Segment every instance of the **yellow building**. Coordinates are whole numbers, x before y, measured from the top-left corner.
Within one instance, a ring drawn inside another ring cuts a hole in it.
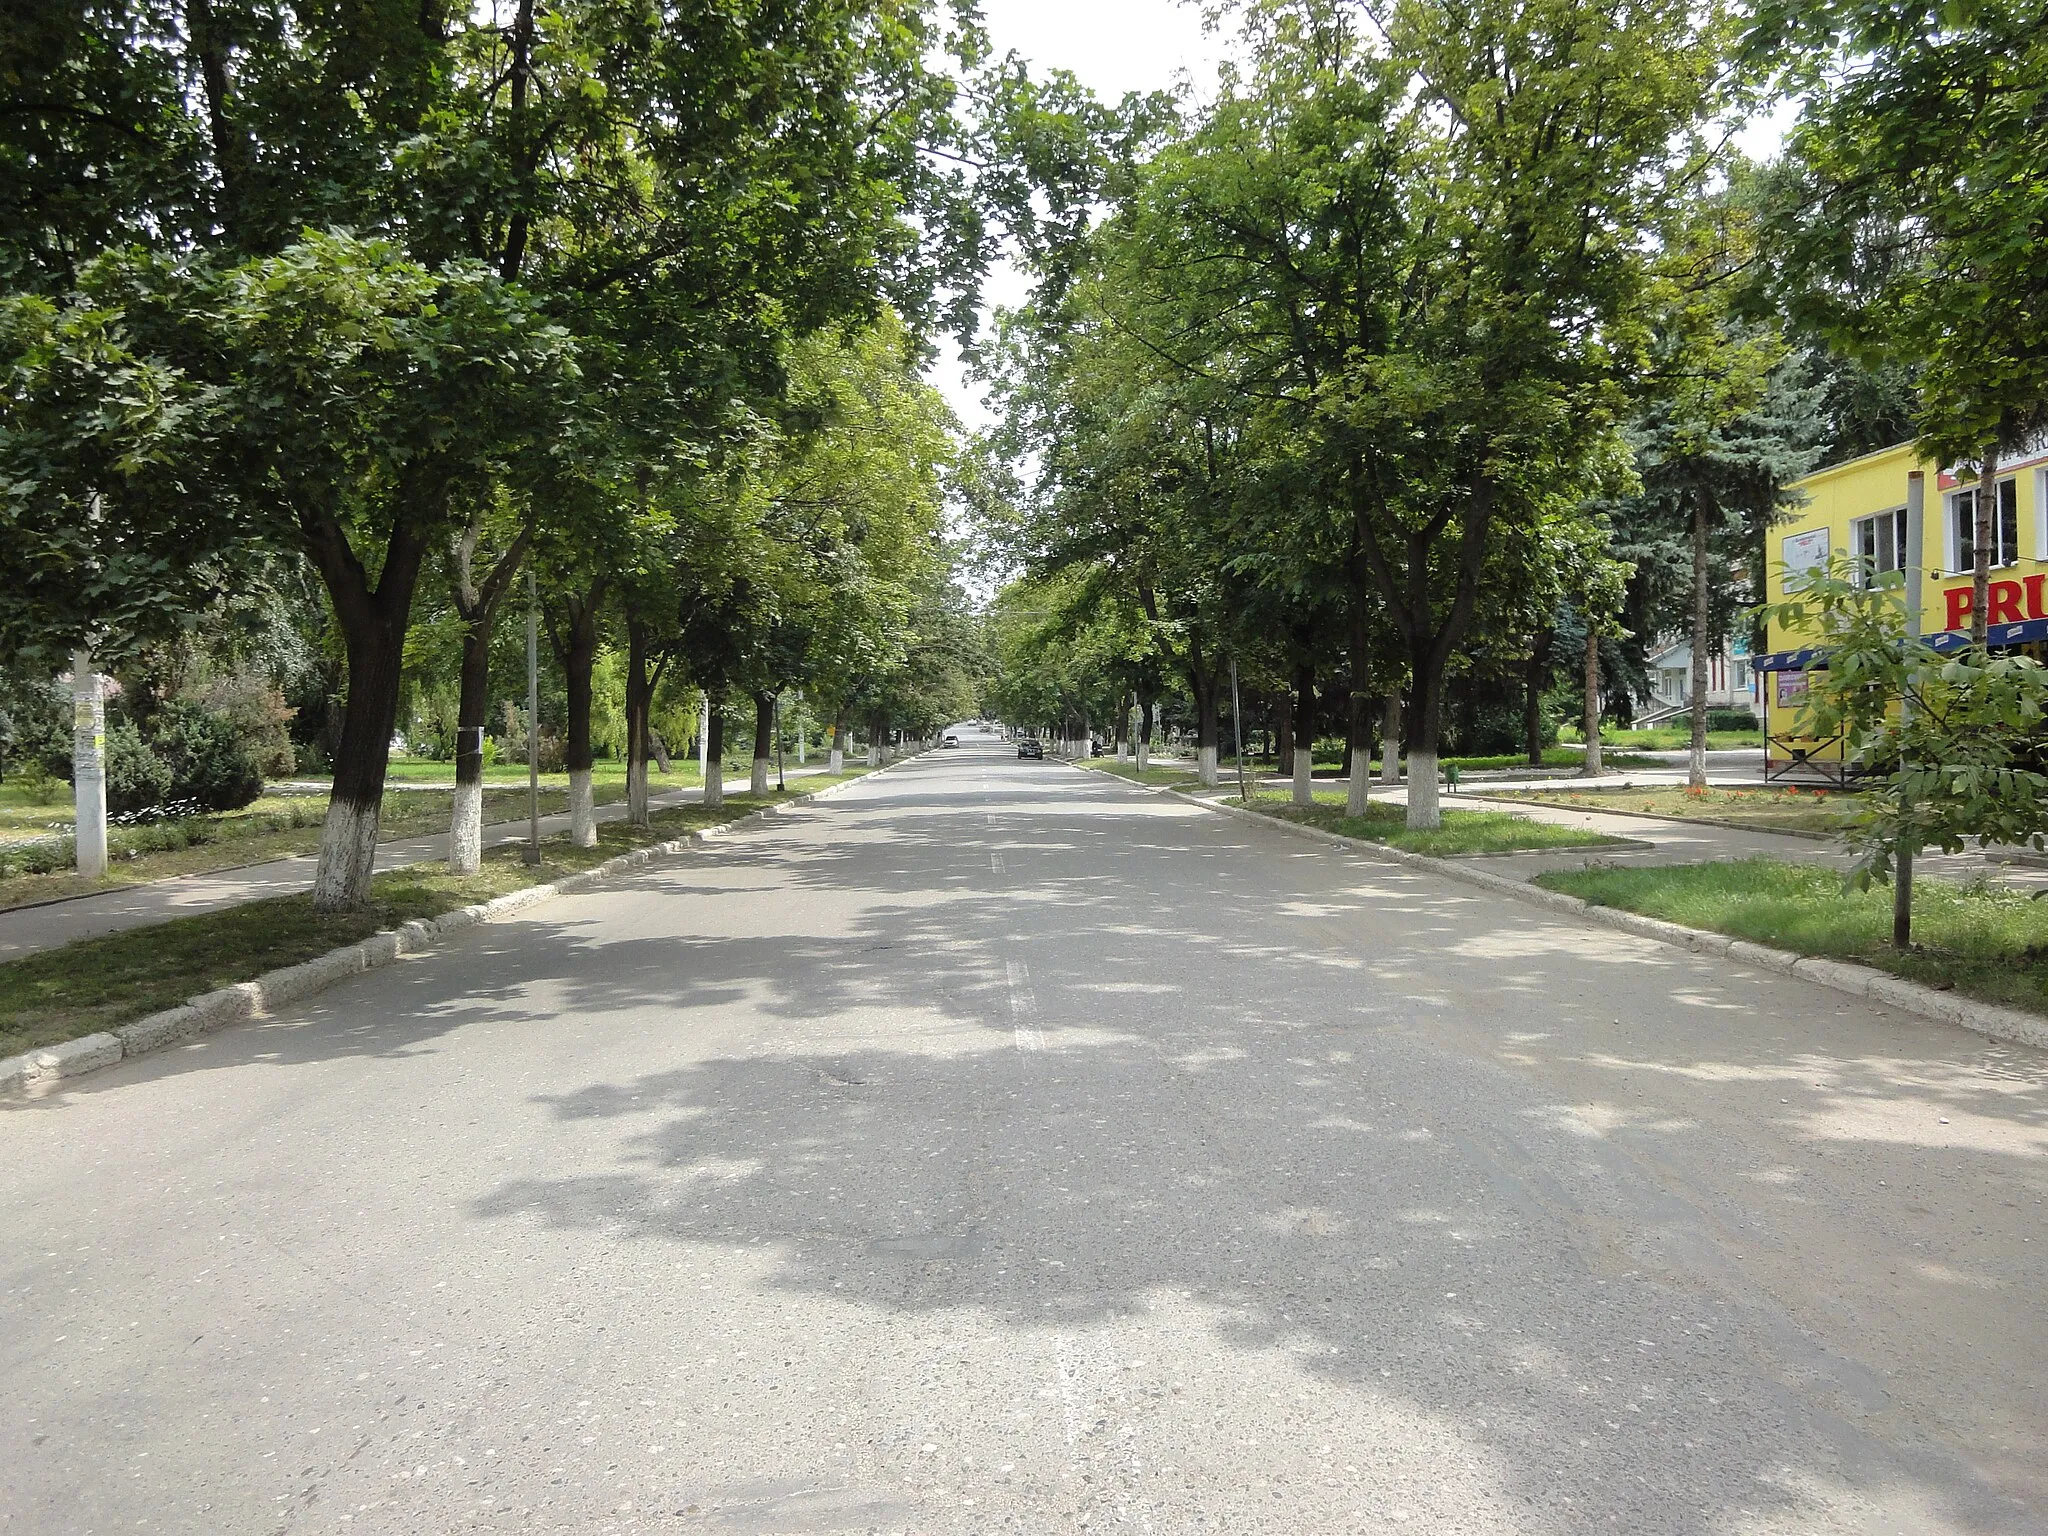
[[[1770,531],[1768,597],[1780,603],[1806,571],[1845,560],[1866,577],[1904,569],[1908,543],[1906,526],[1910,475],[1923,474],[1923,634],[1938,650],[1967,644],[1971,622],[1973,547],[1976,487],[1925,461],[1907,443],[1816,471],[1795,484],[1805,499],[1789,521]],[[2048,641],[2048,444],[2038,446],[2000,468],[1992,538],[1988,638],[1995,648]],[[1812,670],[1825,665],[1825,651],[1814,638],[1772,623],[1766,653],[1753,660],[1766,737],[1767,777],[1810,764],[1825,772],[1841,772],[1842,744],[1799,737],[1795,721]]]

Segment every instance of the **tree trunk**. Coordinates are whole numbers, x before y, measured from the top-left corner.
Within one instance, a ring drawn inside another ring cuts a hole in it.
[[[1707,787],[1706,754],[1707,700],[1709,670],[1708,637],[1710,618],[1710,588],[1707,550],[1709,503],[1704,492],[1695,498],[1692,534],[1693,592],[1691,674],[1691,731],[1688,773],[1688,790],[1703,793]]]
[[[598,840],[592,784],[591,712],[593,667],[598,645],[597,618],[606,583],[600,577],[582,594],[569,594],[564,598],[561,629],[551,621],[548,627],[551,648],[564,671],[567,700],[565,764],[568,773],[572,845],[585,848],[596,846]]]
[[[707,751],[702,789],[702,803],[707,807],[718,807],[723,805],[724,714],[722,704],[714,699],[710,707],[706,746]]]
[[[375,588],[338,522],[330,516],[310,513],[300,524],[308,551],[326,585],[344,641],[347,659],[347,706],[335,753],[333,785],[313,884],[312,905],[317,912],[360,910],[369,899],[390,741],[395,727],[403,665],[403,644],[416,582],[427,545],[418,520],[401,513],[388,537]]]
[[[1438,749],[1442,709],[1443,669],[1429,666],[1430,658],[1424,654],[1413,655],[1414,681],[1411,687],[1407,737],[1407,812],[1404,825],[1413,830],[1436,830],[1441,828],[1438,776]]]
[[[1525,744],[1529,766],[1537,768],[1543,767],[1542,718],[1541,706],[1543,685],[1549,674],[1554,631],[1546,627],[1534,638],[1531,657],[1525,672],[1524,726]]]
[[[1274,733],[1276,768],[1282,771],[1291,771],[1295,743],[1294,702],[1291,692],[1282,692],[1276,702],[1274,711],[1275,721]]]
[[[649,746],[656,768],[665,776],[672,774],[673,766],[665,741],[660,732],[650,725],[648,731]]]
[[[772,765],[775,700],[775,694],[756,691],[753,695],[756,714],[749,794],[757,798],[767,796]]]
[[[1190,671],[1190,680],[1197,707],[1198,780],[1205,787],[1214,787],[1218,781],[1218,744],[1220,736],[1219,679],[1197,665]]]
[[[1401,779],[1402,694],[1397,690],[1389,690],[1383,698],[1381,779],[1382,785],[1396,785]]]
[[[1316,736],[1316,705],[1314,664],[1304,659],[1296,668],[1294,712],[1296,735],[1291,765],[1292,783],[1292,803],[1297,806],[1308,806],[1313,804],[1313,747]]]
[[[627,750],[627,803],[629,824],[642,829],[649,825],[648,781],[649,723],[654,685],[650,637],[646,623],[629,615],[627,625],[628,647],[625,703]]]
[[[1115,725],[1115,761],[1120,765],[1125,761],[1129,734],[1129,719],[1130,707],[1128,694],[1120,694],[1118,702],[1118,707]]]
[[[844,771],[845,716],[843,707],[835,714],[832,725],[828,762],[828,773],[836,775]]]
[[[1370,701],[1368,691],[1367,658],[1370,640],[1362,601],[1354,596],[1353,611],[1347,727],[1346,815],[1354,817],[1365,816],[1369,807],[1370,779]]]
[[[1150,697],[1141,697],[1139,702],[1140,728],[1136,753],[1136,766],[1141,774],[1148,769],[1154,728],[1154,705]]]
[[[1603,775],[1601,732],[1601,697],[1598,635],[1589,618],[1584,667],[1583,720],[1584,750],[1580,776],[1590,778]]]
[[[530,540],[530,530],[524,529],[501,554],[481,583],[474,578],[473,563],[482,527],[472,518],[449,549],[448,570],[452,600],[462,622],[455,765],[456,782],[452,805],[447,865],[451,874],[470,875],[480,870],[483,815],[482,734],[488,708],[489,650],[499,609],[522,562]]]
[[[483,728],[488,708],[488,665],[492,614],[479,611],[464,618],[461,648],[455,763],[456,778],[446,867],[452,875],[475,874],[480,869],[483,790]]]
[[[1984,646],[1988,639],[1989,574],[1998,499],[1996,478],[2000,463],[2000,451],[1995,443],[1985,448],[1982,468],[1974,497],[1971,632],[1972,645]]]

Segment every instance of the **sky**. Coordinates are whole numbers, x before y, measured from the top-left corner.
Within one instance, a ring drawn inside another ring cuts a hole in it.
[[[1131,91],[1163,89],[1184,71],[1201,87],[1212,81],[1226,38],[1204,35],[1200,10],[1168,0],[980,0],[983,16],[997,55],[1014,50],[1031,64],[1034,76],[1056,69],[1068,69],[1099,97],[1112,101]],[[967,380],[951,343],[945,343],[928,376],[940,388],[965,426],[974,430],[989,422],[977,389]],[[996,304],[1017,303],[1026,295],[1015,273],[998,269],[985,285],[985,298]]]
[[[1034,75],[1063,67],[1105,100],[1118,100],[1126,91],[1163,89],[1185,72],[1199,89],[1210,84],[1230,41],[1226,33],[1204,34],[1200,8],[1165,0],[981,0],[983,16],[997,55],[1014,50],[1031,64]],[[990,423],[978,389],[968,380],[951,343],[942,343],[941,355],[927,372],[969,431]],[[1795,112],[1789,105],[1752,125],[1738,140],[1744,152],[1759,159],[1774,153]],[[999,267],[984,284],[987,303],[1012,305],[1026,295],[1016,273]]]

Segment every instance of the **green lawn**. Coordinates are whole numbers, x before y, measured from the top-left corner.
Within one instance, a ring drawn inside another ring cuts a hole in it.
[[[838,777],[810,779],[783,796],[732,795],[715,811],[689,805],[657,812],[645,831],[617,822],[600,825],[597,849],[575,849],[563,835],[543,840],[544,863],[536,870],[523,864],[518,844],[488,851],[479,875],[453,878],[440,865],[423,865],[376,876],[372,909],[345,917],[315,914],[306,895],[270,899],[87,940],[0,964],[0,1057],[75,1038],[179,1004],[191,997],[306,960],[414,918],[429,917],[590,867],[630,849],[733,820],[776,801],[861,775],[861,768]]]
[[[1644,751],[1688,751],[1691,744],[1690,725],[1622,730],[1603,728],[1600,735],[1603,746],[1616,746]],[[1708,731],[1707,748],[1715,751],[1762,747],[1763,743],[1761,730],[1740,730],[1736,731]],[[1582,742],[1582,732],[1567,725],[1560,730],[1560,740],[1569,743]]]
[[[1134,762],[1119,763],[1112,759],[1090,759],[1088,765],[1092,768],[1135,782],[1156,786],[1193,786],[1196,782],[1196,765],[1192,759],[1153,759],[1141,775]],[[1234,766],[1230,771],[1234,777]]]
[[[1867,963],[1912,980],[2004,1005],[2048,1014],[2048,902],[2033,902],[2027,892],[1919,878],[1914,882],[1915,953],[1899,954],[1890,947],[1893,893],[1887,886],[1857,892],[1831,869],[1762,858],[1675,866],[1556,872],[1540,875],[1536,883],[1586,900],[1803,954]]]
[[[1444,809],[1441,829],[1434,831],[1411,831],[1405,826],[1406,808],[1390,803],[1373,802],[1363,818],[1344,814],[1345,795],[1337,791],[1317,791],[1313,807],[1296,807],[1284,793],[1256,794],[1252,808],[1266,815],[1413,852],[1442,857],[1572,847],[1611,846],[1622,840],[1577,829],[1533,821],[1509,812]]]
[[[0,911],[40,902],[309,853],[317,849],[326,802],[322,795],[269,794],[239,810],[136,827],[109,828],[109,874],[95,881],[77,876],[68,839],[73,817],[68,786],[58,786],[65,797],[54,804],[34,806],[17,790],[13,802],[0,793]],[[388,788],[380,813],[380,837],[384,840],[446,832],[451,813],[452,789]],[[522,765],[497,765],[487,771],[484,812],[486,824],[522,819],[528,812],[527,776]],[[452,786],[452,764],[420,759],[394,759],[388,781],[413,784],[435,783],[437,774]],[[624,764],[599,764],[593,771],[593,801],[600,806],[625,799]],[[543,815],[567,811],[567,774],[550,774],[541,778],[540,808]],[[686,770],[679,759],[673,774],[650,773],[651,792],[698,785],[694,762]],[[742,764],[725,782],[746,784],[747,766]],[[808,774],[796,783],[815,788],[822,777]]]
[[[1860,802],[1855,794],[1787,787],[1750,790],[1711,788],[1697,795],[1680,786],[1604,790],[1564,788],[1497,792],[1493,798],[1593,810],[1617,810],[1664,816],[1675,819],[1729,823],[1756,830],[1837,833]]]

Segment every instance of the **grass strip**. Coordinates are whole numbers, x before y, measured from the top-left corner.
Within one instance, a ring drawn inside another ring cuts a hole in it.
[[[1914,951],[1901,954],[1890,947],[1893,892],[1886,886],[1856,891],[1832,868],[1764,858],[1680,865],[1545,873],[1535,883],[1585,900],[1806,955],[1865,963],[1922,984],[2037,1013],[2048,1014],[2048,903],[2033,901],[2027,891],[1919,877],[1914,881]]]
[[[1857,795],[1820,790],[1803,790],[1791,787],[1747,790],[1710,788],[1699,794],[1677,785],[1620,789],[1545,789],[1489,791],[1490,798],[1598,811],[1623,811],[1763,831],[1787,831],[1837,834],[1861,802]]]
[[[1342,792],[1318,792],[1311,807],[1295,806],[1285,794],[1258,794],[1251,808],[1263,814],[1419,854],[1450,857],[1574,847],[1613,846],[1626,841],[1577,828],[1537,822],[1511,812],[1443,809],[1441,829],[1429,831],[1409,830],[1404,807],[1386,802],[1371,802],[1364,817],[1346,815]]]
[[[266,796],[237,811],[184,818],[149,825],[109,829],[109,872],[99,879],[83,877],[70,867],[0,875],[0,910],[308,854],[317,850],[327,803],[323,796]],[[379,841],[446,833],[450,823],[453,794],[446,790],[388,790],[381,803]],[[523,819],[528,811],[528,790],[522,785],[516,788],[485,787],[483,817],[486,825]],[[542,816],[567,811],[567,788],[543,788],[539,797]],[[625,799],[623,780],[593,787],[593,804],[604,805]],[[680,785],[655,777],[649,781],[655,795]],[[72,859],[68,840],[59,852],[64,866]],[[8,867],[7,851],[0,845],[0,870]]]
[[[0,964],[0,1057],[81,1037],[179,1004],[197,995],[302,962],[412,919],[427,918],[593,867],[626,851],[733,821],[763,807],[865,773],[860,768],[834,778],[809,780],[782,796],[730,795],[722,807],[680,806],[655,813],[645,830],[620,822],[600,824],[597,848],[576,849],[564,835],[543,839],[541,866],[525,866],[517,843],[488,850],[477,876],[453,877],[436,863],[376,875],[369,909],[349,914],[316,914],[307,894],[272,898],[84,940]]]

